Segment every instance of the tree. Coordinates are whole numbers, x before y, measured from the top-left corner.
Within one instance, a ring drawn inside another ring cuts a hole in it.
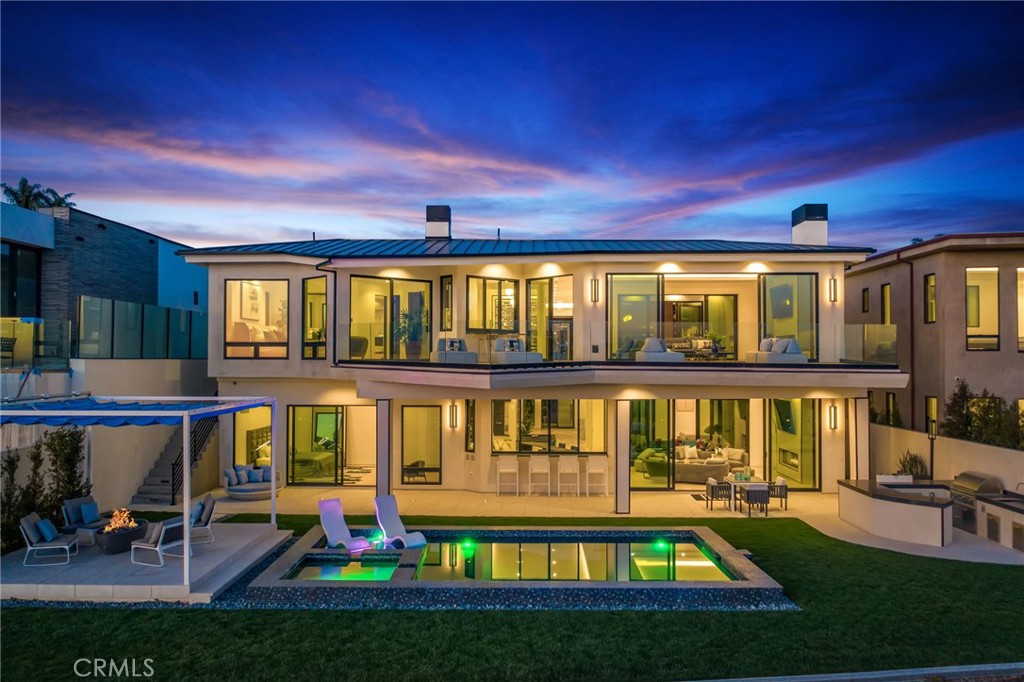
[[[892,408],[888,416],[888,422],[890,426],[901,428],[904,426],[901,414],[899,410],[898,402],[894,402]]]
[[[61,194],[52,188],[44,188],[38,183],[31,183],[23,176],[15,188],[5,183],[0,183],[3,189],[4,198],[10,203],[27,209],[34,210],[51,207],[72,207],[76,204],[70,201],[71,197],[75,196],[75,193]]]
[[[85,436],[84,430],[77,427],[65,427],[48,431],[43,438],[44,445],[50,457],[49,482],[49,507],[58,511],[66,499],[78,498],[89,494],[92,485],[85,481],[81,466],[84,459],[83,449]]]
[[[940,426],[941,435],[949,437],[967,440],[971,439],[972,425],[972,418],[970,406],[970,401],[972,397],[968,384],[961,379],[957,379],[956,388],[946,399],[944,409],[945,416]]]

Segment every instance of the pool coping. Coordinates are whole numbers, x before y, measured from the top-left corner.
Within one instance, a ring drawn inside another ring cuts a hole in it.
[[[707,526],[663,527],[656,529],[593,527],[564,528],[538,527],[523,529],[437,526],[424,530],[429,538],[444,542],[482,535],[548,538],[589,536],[596,541],[613,538],[640,541],[652,539],[694,540],[703,545],[737,580],[680,582],[662,581],[629,582],[543,581],[478,582],[413,580],[423,548],[367,550],[361,554],[399,554],[399,565],[390,581],[331,582],[282,578],[306,554],[346,556],[346,551],[313,547],[324,536],[320,525],[311,529],[248,585],[245,599],[266,604],[300,604],[355,609],[476,610],[701,610],[724,611],[794,611],[800,609],[785,596],[782,586],[755,564],[747,551],[735,548]]]

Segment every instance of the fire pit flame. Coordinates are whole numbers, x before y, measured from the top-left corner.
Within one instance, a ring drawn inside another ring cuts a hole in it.
[[[119,508],[113,512],[110,523],[102,529],[104,533],[109,533],[136,528],[138,524],[132,517],[128,508]]]

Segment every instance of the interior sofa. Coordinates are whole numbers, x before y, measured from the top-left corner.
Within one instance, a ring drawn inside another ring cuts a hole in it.
[[[807,356],[803,354],[796,339],[768,337],[762,340],[757,351],[750,351],[746,353],[746,363],[780,363],[799,364],[808,362]]]
[[[741,448],[723,448],[720,454],[712,452],[697,450],[695,446],[683,446],[676,451],[678,457],[675,462],[675,481],[681,483],[704,483],[708,477],[722,479],[729,473],[745,469],[749,463],[749,454]]]
[[[451,338],[448,339],[439,339],[437,343],[437,349],[431,352],[430,358],[431,362],[442,363],[473,364],[477,364],[478,360],[478,353],[468,351],[467,345],[465,339]]]
[[[634,358],[638,362],[646,362],[675,363],[684,362],[686,358],[685,353],[672,351],[668,351],[664,339],[652,337],[645,340],[641,350],[637,351]]]

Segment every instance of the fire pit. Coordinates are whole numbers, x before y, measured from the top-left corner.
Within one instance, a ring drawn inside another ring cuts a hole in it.
[[[147,531],[148,522],[143,519],[134,520],[128,508],[121,508],[114,511],[110,523],[102,529],[96,532],[96,543],[106,554],[116,554],[125,552],[129,550],[133,541],[143,538]]]

